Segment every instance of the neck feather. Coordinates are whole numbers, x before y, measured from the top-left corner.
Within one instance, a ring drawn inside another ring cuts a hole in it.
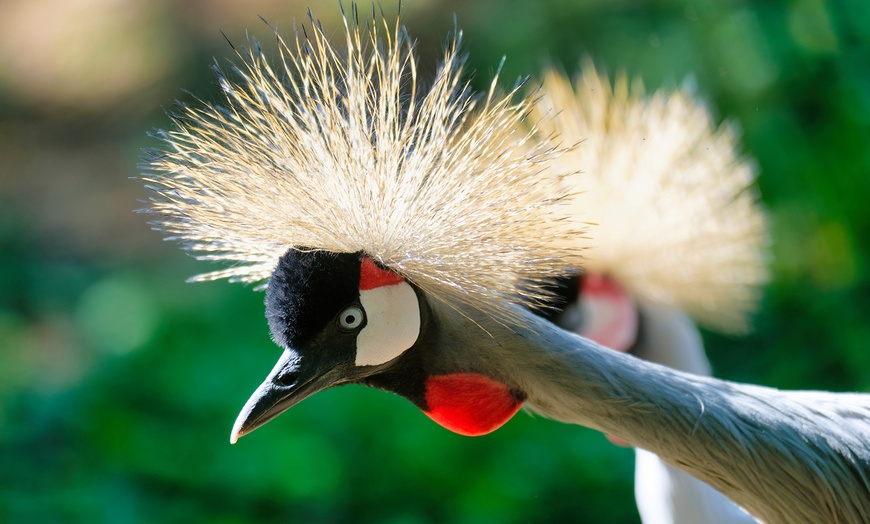
[[[528,394],[527,404],[535,411],[559,421],[591,427],[655,453],[666,462],[706,481],[765,522],[870,522],[870,395],[817,392],[788,392],[691,375],[604,348],[528,314],[523,328],[506,327],[470,310],[449,310],[441,304],[436,313],[444,321],[438,346],[457,353],[454,358],[447,354],[447,361],[464,362],[468,370],[486,370]]]

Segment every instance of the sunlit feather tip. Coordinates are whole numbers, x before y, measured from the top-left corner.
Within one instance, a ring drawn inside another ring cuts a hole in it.
[[[755,174],[753,164],[737,153],[738,134],[733,125],[716,126],[708,110],[696,99],[689,88],[646,95],[639,81],[630,86],[625,76],[618,77],[613,86],[588,62],[572,84],[564,75],[552,70],[546,73],[536,109],[542,133],[559,134],[565,144],[578,144],[573,150],[555,159],[556,172],[576,172],[564,180],[575,190],[573,218],[592,225],[584,238],[576,238],[587,249],[584,267],[591,271],[610,274],[639,298],[675,306],[705,325],[727,331],[746,330],[748,313],[756,306],[761,286],[766,280],[767,240],[764,220],[753,185]]]
[[[534,304],[545,292],[541,283],[581,264],[579,249],[567,240],[582,228],[565,227],[565,198],[551,187],[561,182],[539,174],[557,152],[551,144],[531,142],[524,120],[530,110],[528,101],[513,102],[517,91],[499,93],[494,79],[489,92],[474,96],[462,78],[464,58],[458,53],[460,33],[452,40],[429,88],[421,87],[413,45],[398,22],[393,26],[382,18],[364,27],[345,16],[344,49],[333,47],[315,20],[289,44],[278,37],[278,60],[267,61],[256,42],[238,51],[231,76],[217,70],[226,101],[223,107],[203,103],[181,106],[174,118],[175,128],[158,134],[166,146],[146,158],[143,178],[157,191],[150,210],[157,215],[155,224],[202,259],[229,262],[230,267],[198,276],[195,280],[229,279],[249,283],[263,283],[288,248],[351,252],[362,251],[443,301],[458,301],[487,309],[507,297]]]

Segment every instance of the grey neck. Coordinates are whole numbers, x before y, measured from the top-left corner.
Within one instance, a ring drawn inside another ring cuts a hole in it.
[[[596,429],[658,454],[664,461],[707,482],[765,522],[870,522],[870,395],[817,392],[788,392],[691,375],[603,348],[597,344],[557,328],[531,314],[519,311],[524,328],[507,327],[472,311],[448,311],[446,307],[438,316],[452,317],[442,335],[443,347],[454,347],[470,369],[490,370],[526,392],[531,409],[551,418]]]

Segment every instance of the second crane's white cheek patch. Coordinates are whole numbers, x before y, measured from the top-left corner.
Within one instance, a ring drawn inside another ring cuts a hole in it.
[[[379,365],[394,359],[410,348],[417,340],[420,330],[420,313],[418,299],[412,287],[404,281],[360,291],[360,301],[366,314],[367,324],[358,335],[356,343],[357,347],[355,362],[357,366]]]
[[[611,349],[622,352],[629,351],[636,341],[639,323],[637,306],[627,293],[614,281],[599,274],[587,273],[582,282],[580,292],[580,307],[584,311],[585,323],[576,333]]]

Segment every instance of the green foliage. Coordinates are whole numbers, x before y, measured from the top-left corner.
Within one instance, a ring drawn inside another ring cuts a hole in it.
[[[145,216],[128,213],[146,194],[134,180],[137,148],[154,145],[144,131],[168,123],[158,112],[186,87],[207,99],[218,98],[207,69],[209,55],[228,56],[215,23],[205,31],[195,30],[190,13],[169,11],[148,20],[186,49],[158,84],[129,91],[126,102],[85,109],[36,103],[10,83],[0,84],[7,96],[0,106],[0,522],[390,522],[635,522],[631,451],[611,446],[597,433],[521,414],[495,434],[471,440],[437,427],[403,399],[354,385],[318,394],[231,447],[227,441],[235,414],[280,354],[269,339],[260,294],[227,283],[185,284],[184,278],[207,269],[148,231]],[[870,12],[865,1],[825,3],[820,0],[757,3],[681,1],[595,2],[492,0],[450,4],[407,3],[404,16],[427,64],[434,64],[456,11],[478,86],[486,86],[503,53],[507,58],[502,83],[536,72],[548,60],[573,73],[586,54],[610,70],[642,76],[649,87],[674,86],[689,75],[720,116],[735,119],[744,130],[744,146],[760,167],[759,187],[772,222],[773,279],[750,336],[732,339],[705,332],[708,348],[719,376],[781,387],[870,391],[870,277],[870,205]],[[280,15],[282,29],[305,10],[292,3]],[[251,8],[243,24],[268,37]],[[335,18],[332,3],[314,14]]]

